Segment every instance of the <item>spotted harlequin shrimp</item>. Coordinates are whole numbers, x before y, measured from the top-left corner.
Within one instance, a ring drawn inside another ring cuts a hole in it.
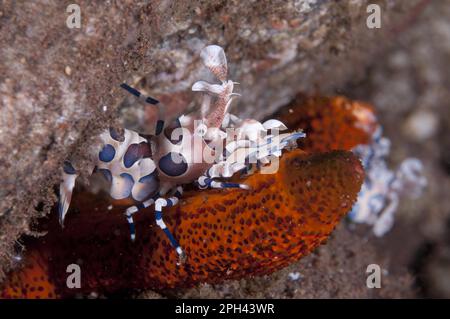
[[[283,149],[296,147],[296,140],[305,136],[300,130],[292,133],[277,134],[278,131],[288,129],[283,123],[277,120],[269,120],[263,123],[251,119],[243,120],[227,112],[234,97],[240,95],[232,91],[237,83],[227,79],[227,63],[225,54],[221,46],[211,45],[203,49],[200,55],[204,64],[221,83],[217,84],[200,81],[193,84],[192,90],[203,94],[200,120],[191,115],[182,116],[166,127],[162,119],[158,119],[154,135],[145,136],[125,128],[122,133],[111,128],[100,135],[101,145],[96,164],[96,170],[100,171],[111,184],[110,194],[113,199],[122,199],[130,197],[138,203],[126,209],[125,215],[129,224],[131,240],[135,240],[136,236],[133,215],[141,209],[154,205],[156,223],[162,229],[179,256],[180,261],[185,261],[186,254],[164,222],[163,215],[163,208],[177,205],[183,193],[183,185],[195,183],[201,188],[235,188],[248,189],[247,185],[221,181],[222,178],[228,178],[240,171],[248,174],[254,172],[256,168],[269,164],[272,159],[280,157]],[[66,161],[64,165],[63,181],[60,186],[59,217],[62,226],[70,204],[77,173],[71,162]],[[140,92],[124,83],[121,87],[147,104],[159,107],[159,101]]]
[[[402,161],[398,169],[394,171],[388,168],[386,162],[386,158],[390,150],[390,140],[382,136],[381,126],[377,128],[372,137],[372,143],[365,145],[359,145],[352,150],[361,158],[366,173],[366,177],[359,194],[357,202],[349,214],[349,218],[353,221],[359,223],[365,223],[373,226],[373,232],[376,236],[380,237],[386,234],[392,227],[394,223],[394,216],[399,204],[399,200],[400,196],[405,195],[414,198],[418,198],[427,184],[427,180],[423,173],[423,165],[421,161],[415,158],[408,158]]]

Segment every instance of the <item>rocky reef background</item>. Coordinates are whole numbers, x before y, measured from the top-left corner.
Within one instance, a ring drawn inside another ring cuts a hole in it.
[[[66,7],[72,1],[35,1],[23,2],[3,0],[0,5],[0,200],[0,279],[11,265],[18,239],[22,234],[33,234],[33,224],[37,218],[47,215],[56,199],[54,186],[59,183],[61,164],[69,153],[77,168],[87,175],[89,168],[89,145],[95,144],[95,135],[109,125],[121,124],[144,131],[149,130],[153,114],[130,101],[118,86],[124,80],[161,99],[170,117],[199,105],[189,89],[193,82],[203,76],[198,53],[207,44],[215,43],[224,47],[230,66],[230,78],[239,82],[242,96],[233,107],[232,113],[262,119],[288,103],[300,92],[307,94],[340,94],[374,103],[387,136],[392,140],[391,164],[395,166],[407,156],[419,157],[424,163],[429,186],[421,200],[402,202],[393,231],[381,239],[374,238],[365,227],[350,229],[345,225],[340,226],[326,245],[310,256],[271,276],[231,282],[216,286],[203,286],[177,293],[177,297],[422,297],[450,297],[450,225],[449,221],[450,157],[450,70],[450,5],[444,1],[405,0],[355,1],[292,0],[282,1],[76,1],[81,9],[81,29],[66,28]],[[365,269],[369,263],[377,263],[383,266],[383,289],[370,290],[365,287]],[[369,3],[378,3],[382,9],[382,29],[368,29],[366,8]],[[139,297],[162,297],[151,292],[142,292]]]

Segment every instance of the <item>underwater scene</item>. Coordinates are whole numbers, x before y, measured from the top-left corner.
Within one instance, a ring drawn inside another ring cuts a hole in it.
[[[277,307],[263,301],[279,299],[450,299],[450,2],[429,0],[331,1],[322,0],[206,1],[4,1],[0,4],[0,268],[0,299],[168,299],[176,302],[175,314],[204,316],[218,310],[179,302],[192,299],[259,299],[260,304],[242,304],[238,308],[224,306],[225,313],[276,314]]]

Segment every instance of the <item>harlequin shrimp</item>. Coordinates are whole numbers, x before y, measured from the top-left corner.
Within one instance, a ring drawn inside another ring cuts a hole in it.
[[[357,202],[349,214],[349,218],[353,221],[359,223],[365,223],[373,226],[373,231],[376,236],[381,237],[391,229],[394,223],[394,215],[397,209],[399,202],[399,197],[405,195],[414,199],[419,197],[427,184],[427,180],[423,175],[423,166],[420,160],[413,158],[406,158],[395,172],[388,168],[386,162],[386,157],[389,153],[390,147],[390,140],[382,136],[382,131],[379,126],[373,135],[371,144],[363,145],[359,145],[353,149],[354,153],[360,157],[366,173],[366,177],[359,194]]]
[[[305,136],[301,131],[290,133],[278,134],[279,131],[288,129],[283,123],[277,120],[269,120],[262,123],[252,119],[242,120],[227,112],[234,98],[240,95],[232,91],[237,83],[227,79],[228,70],[226,57],[222,48],[216,45],[209,45],[202,50],[200,56],[203,63],[221,83],[215,84],[200,80],[192,85],[192,91],[202,93],[201,118],[196,120],[194,115],[183,115],[166,127],[163,119],[158,119],[155,134],[146,136],[124,128],[123,133],[111,128],[100,135],[101,146],[96,163],[96,170],[101,171],[111,184],[110,193],[111,197],[116,200],[130,197],[138,203],[126,209],[125,215],[129,225],[131,240],[135,240],[136,234],[133,215],[142,209],[154,205],[156,223],[163,231],[178,254],[180,261],[185,261],[186,254],[164,222],[163,208],[177,205],[183,193],[183,184],[196,183],[199,188],[235,188],[248,189],[247,185],[222,181],[240,171],[249,174],[266,165],[273,159],[280,157],[283,149],[296,147],[296,140]],[[62,226],[70,204],[75,181],[78,175],[72,164],[67,160],[64,165],[63,181],[60,185],[59,220]],[[124,83],[121,87],[147,104],[160,107],[159,101],[144,94]]]

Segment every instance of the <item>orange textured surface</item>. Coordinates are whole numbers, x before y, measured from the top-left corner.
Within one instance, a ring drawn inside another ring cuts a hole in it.
[[[74,195],[73,206],[78,208],[68,215],[65,229],[61,230],[54,217],[42,228],[49,230],[49,234],[27,246],[34,257],[26,260],[35,268],[25,267],[12,274],[1,293],[2,297],[37,297],[46,298],[56,296],[69,297],[79,292],[115,292],[132,288],[150,288],[156,290],[191,286],[203,282],[214,283],[233,278],[240,278],[271,273],[308,254],[326,239],[339,221],[350,209],[359,191],[364,175],[360,162],[352,153],[342,151],[319,155],[308,155],[299,150],[284,153],[277,175],[252,175],[245,182],[253,188],[248,191],[240,190],[192,191],[187,193],[181,204],[164,212],[166,223],[186,250],[189,259],[183,264],[177,266],[177,255],[162,232],[155,224],[151,208],[141,211],[136,218],[137,238],[135,243],[130,242],[128,227],[123,213],[128,203],[123,201],[108,211],[109,202],[84,192]],[[81,266],[81,289],[66,289],[66,266],[75,262]],[[38,282],[33,281],[38,273]]]
[[[367,144],[378,125],[372,106],[363,102],[350,100],[342,96],[334,97],[298,97],[292,104],[285,108],[278,114],[278,118],[282,121],[290,128],[302,128],[307,135],[306,138],[299,141],[300,148],[311,153],[335,150],[350,150],[359,144]]]
[[[58,296],[55,291],[55,287],[52,280],[49,278],[48,263],[48,259],[42,255],[37,251],[32,251],[27,257],[22,269],[19,271],[12,273],[8,280],[8,284],[1,293],[0,296],[4,298],[15,298],[38,299],[46,299],[59,297]]]

